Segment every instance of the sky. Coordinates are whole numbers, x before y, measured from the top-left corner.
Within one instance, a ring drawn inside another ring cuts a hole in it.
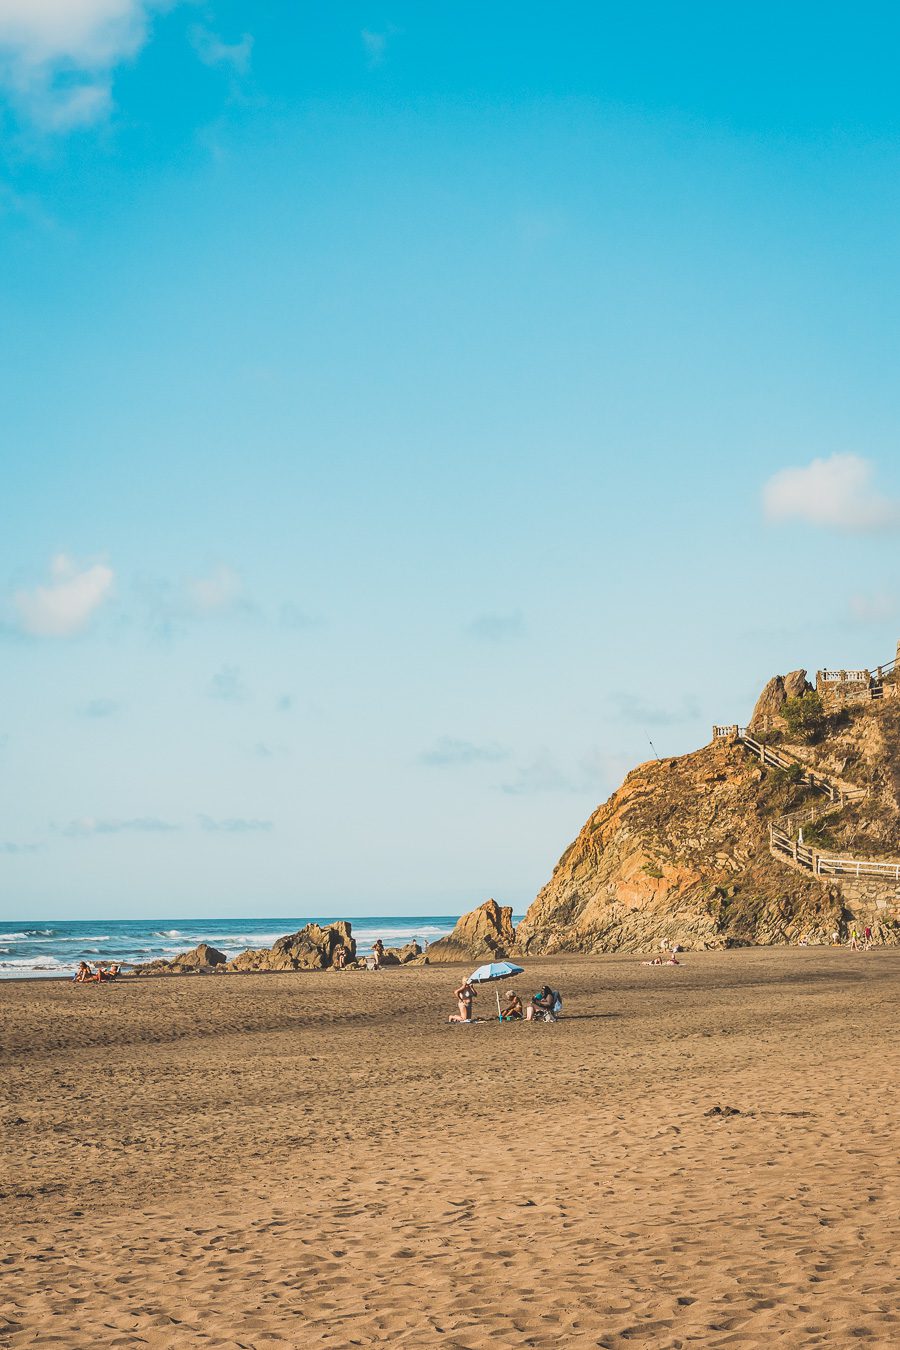
[[[318,3],[235,0],[0,0],[0,917],[21,918],[461,913],[490,896],[523,912],[591,811],[636,763],[702,746],[715,722],[745,721],[766,678],[797,667],[871,666],[892,658],[900,632],[900,382],[896,377],[900,315],[900,14],[892,4]]]

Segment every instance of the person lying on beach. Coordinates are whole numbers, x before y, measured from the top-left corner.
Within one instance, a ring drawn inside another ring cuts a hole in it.
[[[552,1015],[560,996],[545,984],[542,990],[534,995],[526,1011],[526,1020],[534,1020],[537,1015],[548,1013]]]
[[[505,1003],[501,1008],[500,1021],[521,1020],[523,1017],[523,1006],[521,1000],[516,992],[511,990],[507,993]]]
[[[119,975],[120,968],[117,962],[107,967],[98,967],[98,977],[100,982],[111,982],[117,980]]]
[[[657,956],[650,960],[641,962],[641,964],[647,966],[677,965],[681,964],[673,954],[665,960],[662,956]]]
[[[470,982],[467,980],[453,992],[458,1002],[458,1013],[449,1017],[448,1021],[452,1023],[470,1022],[472,1018],[473,1002],[477,995],[476,991]]]

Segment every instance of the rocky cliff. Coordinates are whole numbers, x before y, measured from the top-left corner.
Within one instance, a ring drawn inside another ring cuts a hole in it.
[[[592,816],[566,851],[516,931],[516,951],[522,954],[579,951],[649,950],[666,940],[696,947],[828,940],[835,931],[845,934],[849,925],[871,923],[882,941],[900,942],[900,910],[895,903],[900,887],[881,882],[858,888],[839,878],[817,878],[770,855],[768,824],[821,798],[797,782],[798,772],[765,767],[739,744],[722,737],[692,754],[640,765]],[[900,697],[824,714],[820,725],[804,740],[791,743],[780,714],[786,700],[809,690],[803,671],[770,681],[754,712],[757,719],[768,718],[768,740],[820,771],[868,789],[868,799],[836,811],[809,828],[822,848],[869,858],[900,857]]]

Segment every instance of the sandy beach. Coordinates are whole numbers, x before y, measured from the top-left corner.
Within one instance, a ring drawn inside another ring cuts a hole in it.
[[[524,994],[547,980],[565,994],[565,1018],[556,1025],[449,1027],[457,968],[157,979],[94,988],[36,981],[0,985],[2,1064],[0,1219],[3,1235],[0,1345],[85,1347],[482,1346],[890,1346],[900,1338],[895,1256],[900,1206],[896,1152],[896,1013],[900,952],[760,949],[687,955],[679,968],[646,968],[633,958],[533,959],[518,986]],[[490,1015],[494,994],[485,989],[478,1010]]]

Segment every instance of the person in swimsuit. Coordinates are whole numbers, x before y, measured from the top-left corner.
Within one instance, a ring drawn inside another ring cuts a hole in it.
[[[379,937],[375,942],[372,949],[372,954],[375,958],[373,968],[376,970],[380,969],[381,961],[384,951],[384,946],[382,941]]]
[[[473,1002],[477,995],[475,989],[467,979],[454,993],[458,1003],[458,1013],[449,1017],[449,1022],[461,1023],[472,1021]]]
[[[546,984],[541,991],[534,995],[526,1011],[526,1020],[534,1020],[536,1015],[544,1013],[552,1013],[557,1000],[557,994]]]
[[[501,1007],[500,1021],[521,1020],[524,1014],[522,1002],[516,991],[512,991],[507,992],[505,1004]]]
[[[334,948],[333,959],[333,967],[338,970],[344,970],[346,961],[346,950],[341,942]]]
[[[81,983],[87,982],[95,978],[88,963],[81,961],[77,971],[72,982]]]

